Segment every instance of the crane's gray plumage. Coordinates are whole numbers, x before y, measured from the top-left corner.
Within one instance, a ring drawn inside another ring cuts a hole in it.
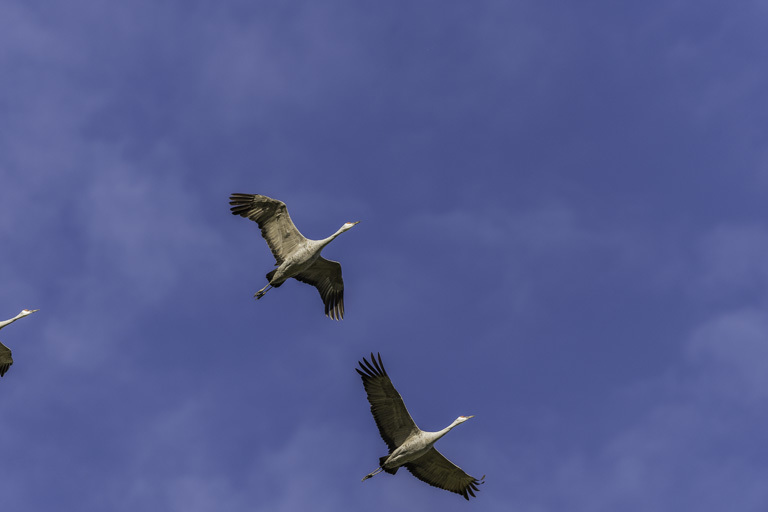
[[[8,370],[13,363],[12,354],[11,350],[0,341],[0,377],[4,376],[4,375]]]
[[[457,425],[473,417],[461,416],[443,430],[436,432],[426,432],[418,428],[406,408],[401,396],[394,387],[384,368],[380,353],[377,360],[372,353],[370,364],[364,357],[357,372],[362,378],[373,416],[382,438],[389,448],[389,455],[379,458],[379,468],[362,479],[365,480],[382,471],[392,474],[396,473],[399,467],[403,466],[417,478],[433,486],[459,494],[468,500],[484,481],[484,476],[480,479],[471,476],[447,459],[433,447],[436,441]]]
[[[0,377],[3,377],[13,363],[12,354],[11,350],[0,342]],[[24,309],[17,315],[11,319],[0,322],[0,329],[1,329],[21,318],[22,318],[39,310],[32,310]]]
[[[342,319],[344,315],[344,305],[343,296],[344,288],[341,270],[341,266],[338,262],[324,259],[320,255],[323,248],[340,234],[357,224],[359,222],[347,222],[335,233],[324,240],[310,240],[303,236],[293,223],[283,202],[262,195],[242,194],[235,193],[230,196],[231,213],[254,220],[259,226],[263,237],[266,241],[276,261],[277,268],[266,274],[268,284],[256,293],[255,297],[259,299],[272,287],[276,288],[291,277],[317,288],[324,303],[326,316],[336,320]]]

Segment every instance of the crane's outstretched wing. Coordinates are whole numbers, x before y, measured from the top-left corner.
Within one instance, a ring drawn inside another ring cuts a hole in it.
[[[476,487],[484,482],[484,476],[479,480],[467,474],[460,468],[448,460],[433,447],[421,457],[404,465],[415,477],[433,486],[462,495],[465,499],[469,500],[469,496],[475,497],[474,491],[480,490]]]
[[[0,343],[0,377],[2,377],[8,370],[13,363],[12,354],[10,349],[4,345],[5,344]]]
[[[319,257],[309,268],[293,277],[299,281],[315,286],[318,290],[325,306],[325,315],[335,320],[343,319],[344,313],[344,307],[343,296],[344,288],[340,263]]]
[[[231,213],[253,220],[259,225],[261,232],[278,264],[281,264],[288,255],[295,250],[297,246],[307,240],[294,225],[283,202],[261,195],[243,194],[233,193],[230,197]]]
[[[371,354],[372,365],[364,358],[359,364],[362,370],[356,368],[357,372],[361,375],[373,416],[382,438],[388,446],[390,453],[403,443],[411,434],[419,430],[411,417],[400,395],[394,387],[384,368],[381,358],[379,353],[377,363],[376,358]]]

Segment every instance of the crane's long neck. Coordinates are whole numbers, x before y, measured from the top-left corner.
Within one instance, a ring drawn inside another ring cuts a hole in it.
[[[342,227],[333,234],[327,238],[318,241],[320,245],[320,247],[324,247],[327,245],[342,233],[346,231],[346,230],[343,225]]]
[[[0,329],[1,329],[6,326],[25,316],[25,315],[21,313],[16,316],[8,320],[7,320],[0,322]]]
[[[449,432],[453,428],[461,422],[457,419],[445,428],[439,431],[435,432],[431,432],[430,439],[433,443],[439,439]]]

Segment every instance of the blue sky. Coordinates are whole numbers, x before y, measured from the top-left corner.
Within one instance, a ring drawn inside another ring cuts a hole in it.
[[[762,511],[768,501],[768,144],[768,5],[765,1],[535,2],[260,2],[246,1],[24,2],[4,1],[0,18],[0,317],[9,319],[25,307],[41,311],[0,332],[17,361],[0,383],[0,476],[3,510],[142,511],[455,510],[521,511]],[[476,415],[440,441],[437,448],[473,476],[488,475],[474,502],[420,483],[405,471],[360,482],[385,453],[354,366],[372,351],[379,353],[420,428],[438,431],[460,415]],[[325,238],[346,221],[363,221],[323,251],[344,266],[346,318],[340,323],[326,319],[316,290],[292,281],[257,302],[251,299],[274,262],[255,225],[229,213],[228,196],[234,192],[265,194],[285,201],[300,231],[312,238]]]

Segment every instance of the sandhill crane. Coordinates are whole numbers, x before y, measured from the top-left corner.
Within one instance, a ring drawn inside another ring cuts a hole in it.
[[[2,377],[8,370],[13,363],[12,354],[11,350],[0,342],[0,377]],[[0,322],[0,329],[14,322],[19,319],[39,310],[34,310],[24,309],[17,315],[11,319]]]
[[[261,195],[239,194],[235,193],[230,196],[231,214],[251,219],[257,223],[276,261],[277,268],[265,274],[269,283],[254,295],[259,300],[269,289],[278,287],[291,277],[316,287],[320,294],[325,306],[325,315],[336,320],[342,319],[344,315],[343,293],[344,289],[340,262],[323,259],[320,255],[322,249],[339,235],[355,226],[359,221],[346,223],[329,237],[321,240],[311,240],[304,237],[294,225],[283,202]]]
[[[394,475],[400,466],[404,466],[417,478],[433,486],[459,494],[468,500],[470,495],[474,497],[479,485],[484,483],[485,475],[479,480],[469,475],[438,452],[433,446],[435,442],[457,425],[474,416],[460,416],[445,429],[435,432],[426,432],[418,428],[408,412],[400,395],[394,387],[384,368],[380,354],[378,360],[371,354],[371,364],[364,358],[359,364],[361,369],[355,369],[361,375],[373,416],[381,436],[389,448],[389,455],[379,458],[379,468],[364,477],[363,481],[383,471]]]

